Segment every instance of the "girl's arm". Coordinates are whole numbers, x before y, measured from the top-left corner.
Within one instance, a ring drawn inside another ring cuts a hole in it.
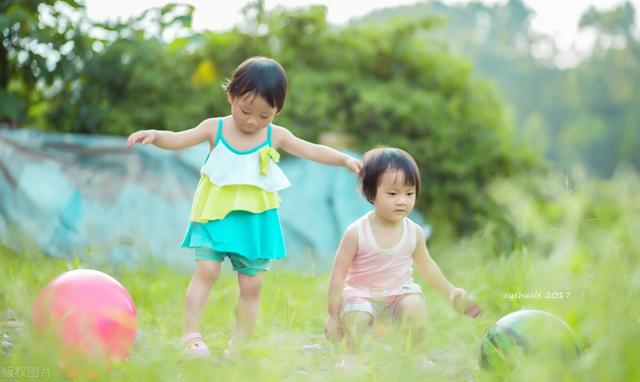
[[[423,279],[453,305],[455,309],[464,314],[471,317],[475,317],[482,313],[481,308],[469,299],[464,289],[454,287],[444,275],[439,267],[430,255],[426,246],[426,240],[422,228],[415,224],[417,235],[417,244],[413,254],[414,264],[418,272]]]
[[[330,278],[328,294],[328,317],[325,323],[325,333],[328,339],[333,340],[339,339],[341,335],[340,324],[340,311],[342,300],[342,294],[346,275],[352,263],[357,250],[357,232],[355,226],[351,225],[347,229],[344,234],[337,250]]]
[[[361,161],[330,147],[323,145],[311,143],[297,137],[287,129],[278,126],[274,126],[274,147],[283,149],[293,155],[306,159],[325,164],[337,166],[344,166],[356,174],[360,171],[362,165]]]
[[[329,315],[339,315],[345,278],[357,251],[357,231],[354,225],[350,225],[347,229],[344,234],[339,245],[334,261],[329,284],[329,302],[328,311]]]
[[[127,147],[130,147],[136,143],[146,145],[151,143],[160,148],[171,150],[181,150],[198,144],[206,140],[211,144],[213,143],[212,139],[217,135],[217,123],[215,118],[211,118],[203,121],[197,126],[191,129],[178,132],[159,130],[142,130],[135,132],[128,137],[127,142]]]
[[[454,290],[454,287],[446,278],[439,267],[431,257],[426,246],[426,241],[423,230],[417,225],[415,225],[417,236],[417,244],[413,254],[415,268],[416,268],[419,274],[430,286],[447,299],[452,291]]]

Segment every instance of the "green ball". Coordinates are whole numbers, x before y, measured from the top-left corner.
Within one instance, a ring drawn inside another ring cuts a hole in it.
[[[576,359],[582,351],[576,336],[566,322],[551,313],[538,310],[522,310],[508,314],[497,321],[488,331],[481,345],[480,365],[485,369],[501,373],[507,373],[522,362],[542,362],[546,359],[555,361],[570,362]]]

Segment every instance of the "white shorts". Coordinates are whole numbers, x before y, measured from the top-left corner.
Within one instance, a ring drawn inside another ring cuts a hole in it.
[[[422,295],[422,291],[419,285],[413,283],[405,285],[398,289],[390,292],[375,293],[367,292],[347,286],[343,292],[343,297],[341,311],[341,317],[347,313],[352,312],[365,312],[371,314],[375,320],[383,318],[394,320],[398,317],[398,306],[399,302],[405,295],[416,294]]]

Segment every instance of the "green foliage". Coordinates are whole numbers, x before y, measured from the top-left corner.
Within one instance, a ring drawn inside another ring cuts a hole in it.
[[[626,2],[610,10],[601,12],[597,10],[592,6],[583,14],[579,22],[579,28],[594,28],[598,30],[601,38],[603,34],[611,36],[621,35],[632,40],[633,31],[635,26],[635,9],[631,2]]]
[[[638,71],[640,54],[640,42],[635,32],[637,28],[634,7],[629,1],[602,12],[592,7],[581,17],[579,28],[596,31],[596,39],[589,55],[576,65],[568,66],[564,63],[553,38],[533,32],[530,27],[533,13],[522,0],[512,0],[503,4],[490,5],[474,2],[464,5],[448,6],[440,2],[423,3],[375,12],[364,19],[385,22],[399,17],[408,18],[440,17],[447,20],[446,28],[432,31],[433,36],[443,40],[472,61],[479,74],[494,80],[513,112],[513,118],[523,139],[534,138],[533,146],[567,171],[583,166],[593,175],[611,176],[617,166],[626,163],[640,169],[639,109],[637,104],[640,76]]]
[[[196,124],[207,115],[207,110],[215,109],[213,101],[217,101],[220,106],[223,97],[209,97],[217,86],[218,74],[214,61],[208,62],[208,69],[202,69],[203,58],[188,54],[194,43],[190,37],[182,37],[166,43],[162,38],[166,30],[189,28],[193,8],[169,5],[162,8],[147,11],[137,18],[126,23],[106,24],[102,26],[105,31],[115,33],[118,38],[101,40],[102,48],[94,52],[93,57],[85,63],[71,87],[66,88],[52,105],[46,125],[51,130],[89,133],[102,133],[123,135],[142,128],[170,129],[179,130]],[[152,36],[147,36],[147,23],[152,23],[157,29]]]
[[[77,69],[90,55],[87,33],[87,25],[78,16],[78,11],[84,7],[74,0],[45,0],[31,1],[0,1],[0,122],[7,122],[15,125],[19,125],[31,120],[38,120],[42,111],[48,106],[44,104],[45,90],[56,92],[58,88],[63,87]]]
[[[491,204],[481,189],[493,176],[515,174],[534,166],[536,158],[527,147],[514,141],[512,132],[507,124],[501,100],[491,85],[474,77],[469,62],[448,52],[445,46],[435,44],[425,33],[438,21],[430,19],[413,21],[399,20],[385,24],[360,24],[340,29],[327,29],[324,17],[325,8],[318,7],[292,14],[284,12],[271,14],[266,20],[270,39],[276,40],[279,47],[291,47],[291,55],[282,55],[283,65],[288,68],[292,91],[288,103],[294,106],[286,108],[279,121],[299,135],[313,140],[324,128],[356,136],[356,148],[364,151],[379,145],[399,146],[415,156],[425,179],[426,191],[417,206],[438,222],[449,221],[457,232],[467,232],[477,226],[481,218],[492,214]],[[294,35],[280,27],[289,17],[294,19],[290,23],[300,26]],[[319,127],[311,131],[307,127]]]
[[[582,162],[595,174],[610,176],[619,164],[628,163],[640,169],[640,109],[637,104],[637,100],[640,96],[640,79],[637,68],[640,64],[640,42],[635,41],[636,54],[633,49],[622,49],[610,48],[597,55],[590,58],[577,68],[568,71],[563,92],[558,95],[564,98],[567,109],[558,113],[564,122],[553,135],[558,138],[555,148],[556,156],[564,163]]]
[[[634,230],[640,222],[636,216],[640,210],[640,200],[636,197],[640,189],[640,180],[635,170],[628,168],[621,168],[615,173],[612,181],[594,180],[586,180],[576,174],[573,179],[557,175],[553,175],[518,180],[497,180],[488,187],[488,191],[494,200],[506,208],[507,213],[505,217],[515,229],[515,233],[520,242],[520,246],[535,247],[536,252],[563,258],[573,251],[580,253],[591,253],[597,260],[603,260],[612,255],[610,245],[615,241],[624,246],[615,248],[621,258],[632,263],[638,260],[637,254],[640,253],[640,244]]]

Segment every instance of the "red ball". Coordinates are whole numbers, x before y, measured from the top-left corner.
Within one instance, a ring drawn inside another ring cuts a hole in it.
[[[78,374],[78,364],[90,364],[108,367],[115,361],[124,360],[130,352],[135,340],[137,325],[136,307],[128,292],[116,279],[99,271],[87,269],[78,269],[61,274],[44,287],[36,298],[33,307],[34,326],[39,332],[51,334],[60,351],[59,358],[61,366],[67,374]]]

